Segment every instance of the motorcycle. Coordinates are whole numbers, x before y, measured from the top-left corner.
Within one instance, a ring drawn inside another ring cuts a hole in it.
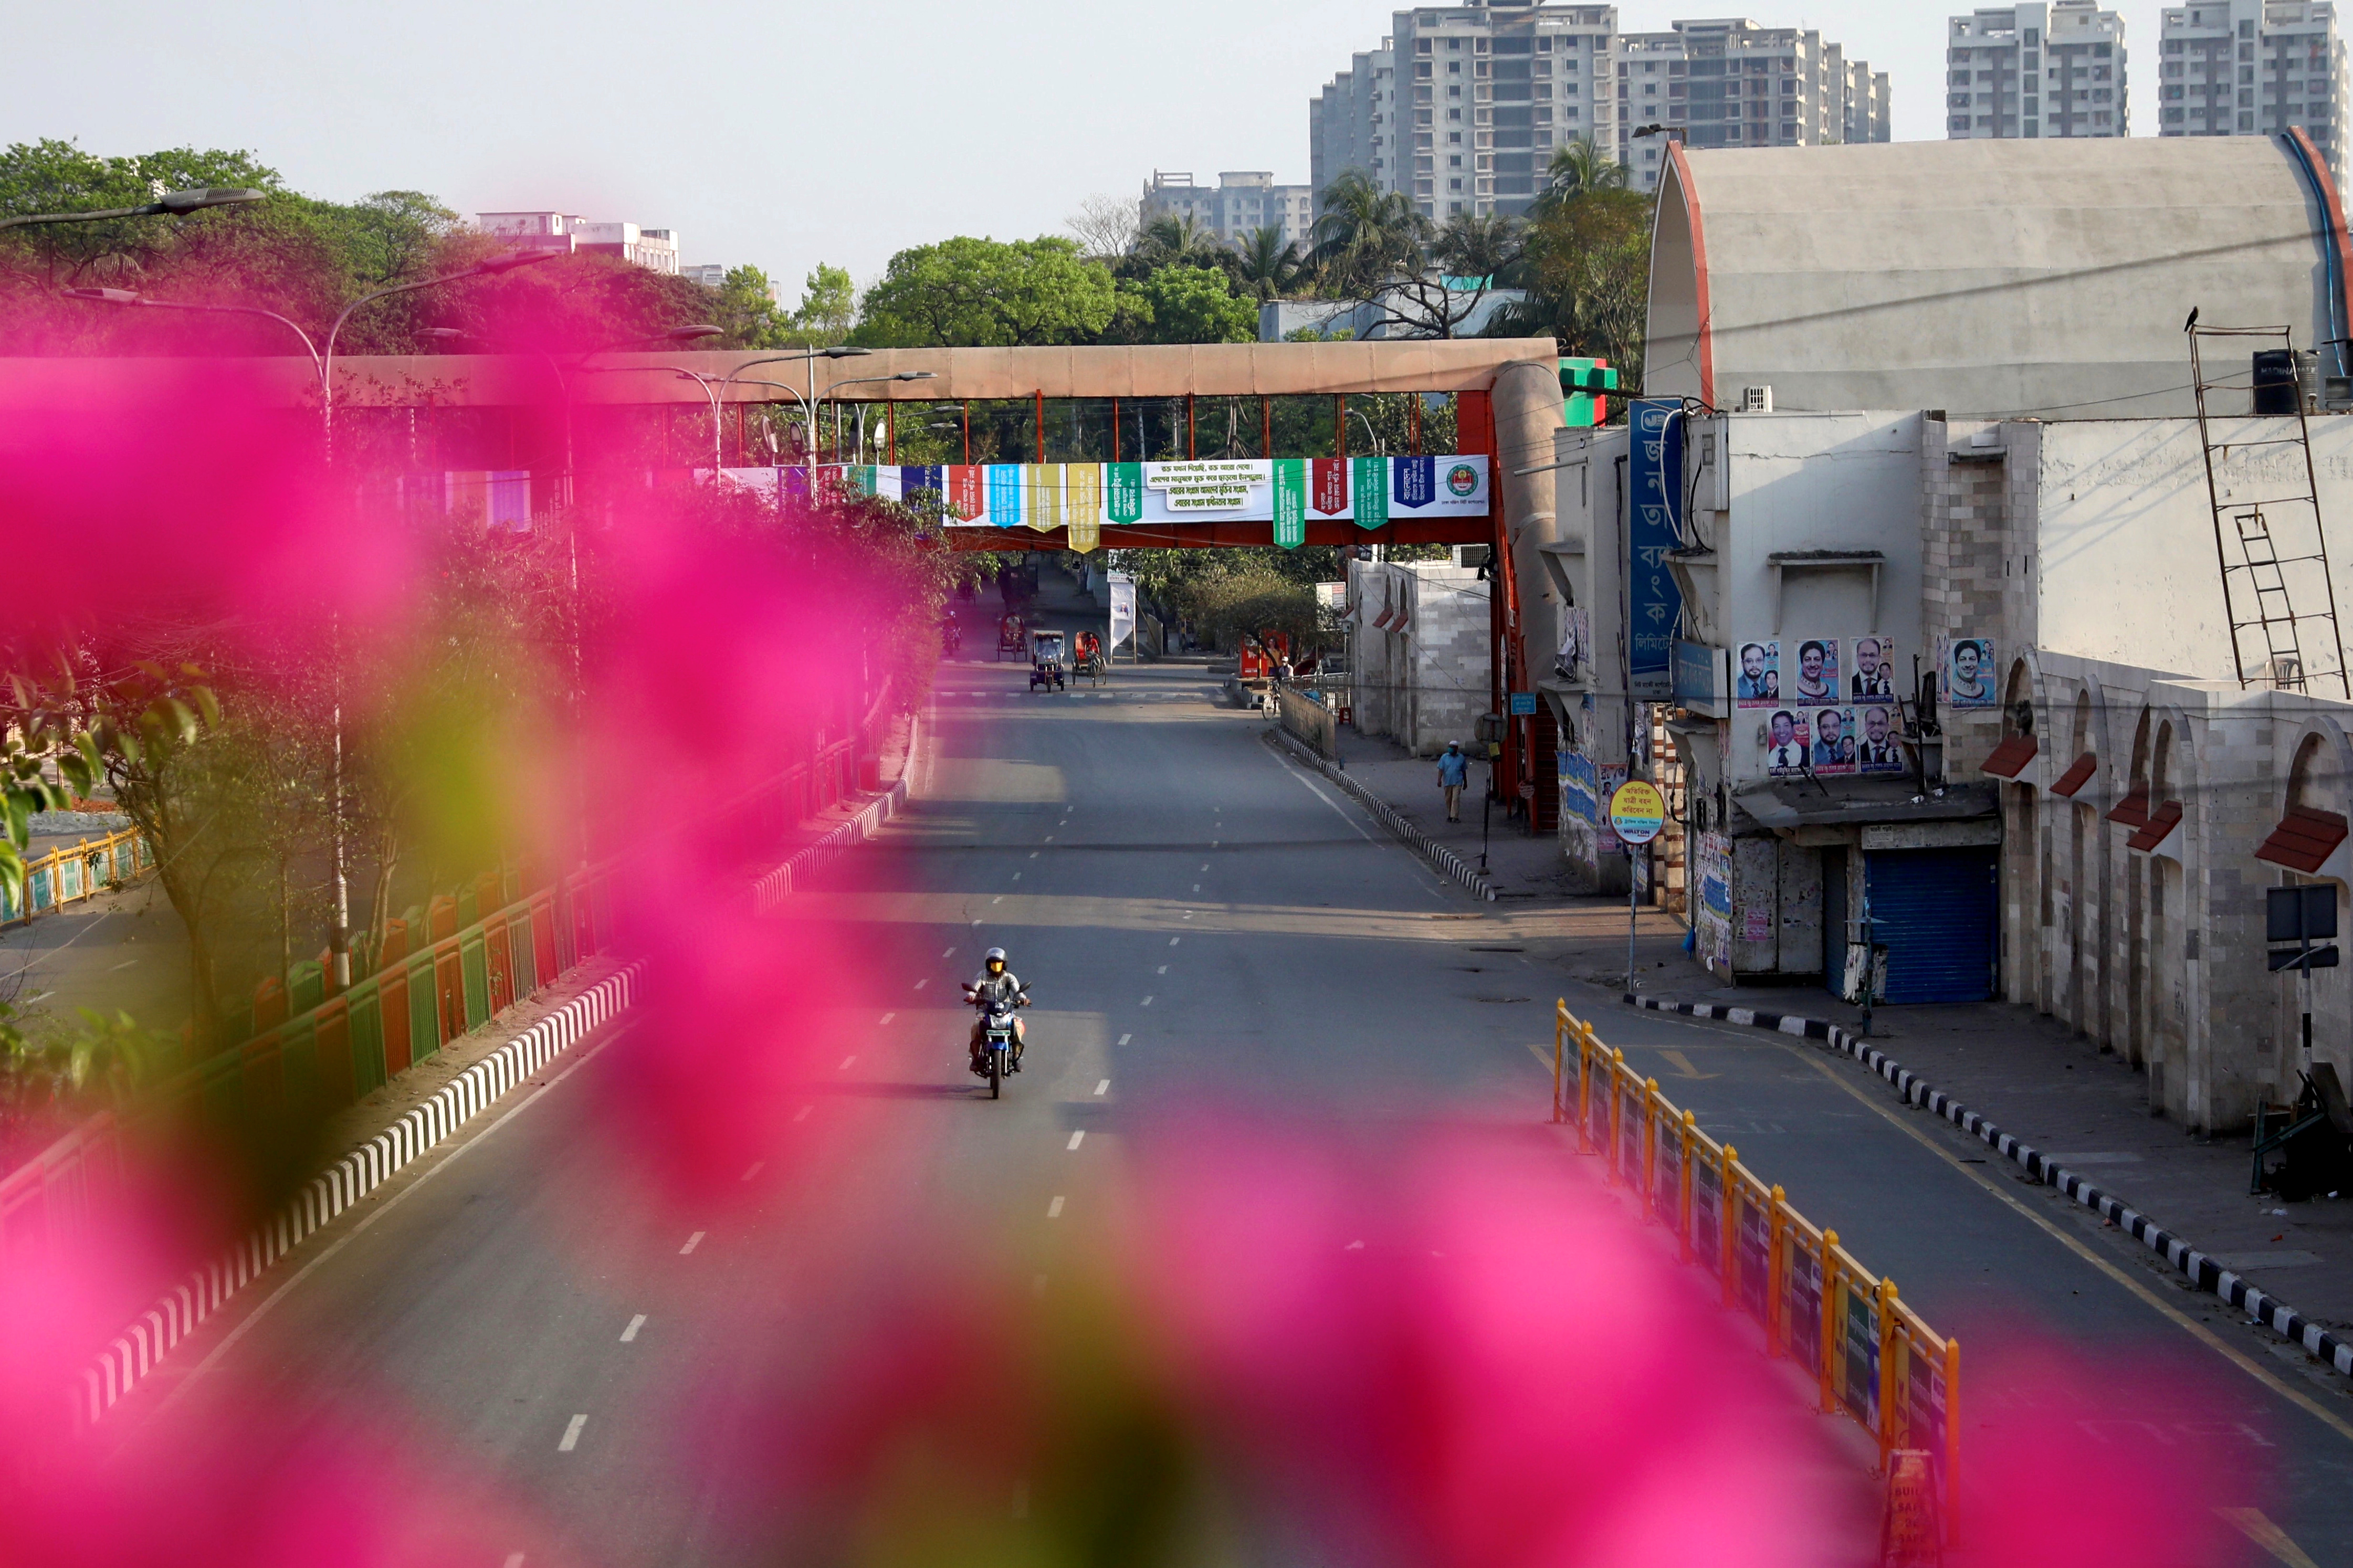
[[[1028,1005],[1030,1000],[1025,990],[1010,1002],[1001,999],[984,1001],[967,989],[967,1000],[984,1014],[982,1070],[987,1079],[991,1100],[1001,1098],[1003,1078],[1020,1069],[1016,1054],[1015,1012],[1018,1007]]]

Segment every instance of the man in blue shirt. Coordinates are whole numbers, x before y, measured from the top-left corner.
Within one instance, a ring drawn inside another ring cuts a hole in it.
[[[1447,811],[1447,821],[1460,822],[1460,800],[1467,782],[1468,762],[1459,742],[1451,742],[1447,750],[1438,760],[1438,781],[1443,791]]]

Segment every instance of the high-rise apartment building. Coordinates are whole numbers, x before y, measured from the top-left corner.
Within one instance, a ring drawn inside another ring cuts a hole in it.
[[[2047,4],[2021,4],[1951,17],[1947,48],[1947,139],[2123,137],[2128,133],[2125,24],[2119,13],[2100,9],[2096,0],[2052,0]]]
[[[1220,172],[1217,186],[1196,184],[1192,174],[1155,172],[1140,200],[1139,219],[1145,226],[1163,217],[1188,217],[1221,240],[1235,243],[1263,226],[1277,228],[1287,241],[1307,248],[1314,216],[1314,187],[1306,184],[1276,184],[1271,171]]]
[[[1379,49],[1356,55],[1310,105],[1313,184],[1319,195],[1345,169],[1365,172],[1384,190],[1405,192],[1422,214],[1440,222],[1457,214],[1523,213],[1541,188],[1554,151],[1583,138],[1629,165],[1641,189],[1655,188],[1664,134],[1638,140],[1632,131],[1659,123],[1699,146],[1768,146],[1888,139],[1887,80],[1808,29],[1762,27],[1746,20],[1675,22],[1672,33],[1620,35],[1615,5],[1519,0],[1463,0],[1462,4],[1396,12]]]
[[[2334,6],[2328,0],[2211,0],[2163,11],[2158,106],[2160,136],[2275,134],[2295,127],[2305,129],[2333,168],[2338,163],[2347,99],[2347,57]]]
[[[1458,214],[1523,213],[1538,190],[1554,150],[1569,140],[1589,136],[1606,150],[1616,146],[1615,104],[1609,87],[1617,9],[1607,5],[1544,5],[1535,0],[1470,0],[1458,5],[1397,12],[1380,49],[1358,56],[1311,104],[1312,177],[1318,194],[1345,170],[1360,169],[1384,189],[1408,194],[1422,215],[1440,221]]]
[[[1628,166],[1639,189],[1655,190],[1663,159],[1662,139],[1672,132],[1692,147],[1727,148],[1830,144],[1890,139],[1887,79],[1810,29],[1764,26],[1745,19],[1675,21],[1669,32],[1621,35],[1617,41],[1618,158]]]

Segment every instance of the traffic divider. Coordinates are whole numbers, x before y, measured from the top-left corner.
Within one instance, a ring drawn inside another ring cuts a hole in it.
[[[1895,1282],[1865,1268],[1831,1230],[1816,1226],[1790,1206],[1781,1187],[1768,1184],[1739,1160],[1736,1147],[1709,1137],[1661,1091],[1656,1079],[1642,1078],[1561,1001],[1556,1004],[1552,1121],[1576,1127],[1583,1152],[1601,1156],[1608,1182],[1627,1189],[1645,1213],[1674,1232],[1682,1258],[1717,1278],[1725,1307],[1745,1311],[1761,1327],[1768,1354],[1788,1358],[1809,1372],[1821,1412],[1841,1414],[1858,1423],[1878,1445],[1878,1475],[1893,1479],[1898,1452],[1926,1453],[1947,1546],[1955,1543],[1954,1485],[1958,1458],[1959,1344],[1936,1332],[1900,1299]]]

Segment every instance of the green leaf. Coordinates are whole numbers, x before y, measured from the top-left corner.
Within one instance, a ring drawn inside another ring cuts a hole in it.
[[[220,721],[220,710],[216,697],[209,687],[198,685],[191,689],[189,693],[203,716],[206,729],[217,729]]]
[[[164,697],[158,704],[168,730],[183,746],[192,744],[198,736],[198,724],[195,714],[186,704],[175,698]]]

